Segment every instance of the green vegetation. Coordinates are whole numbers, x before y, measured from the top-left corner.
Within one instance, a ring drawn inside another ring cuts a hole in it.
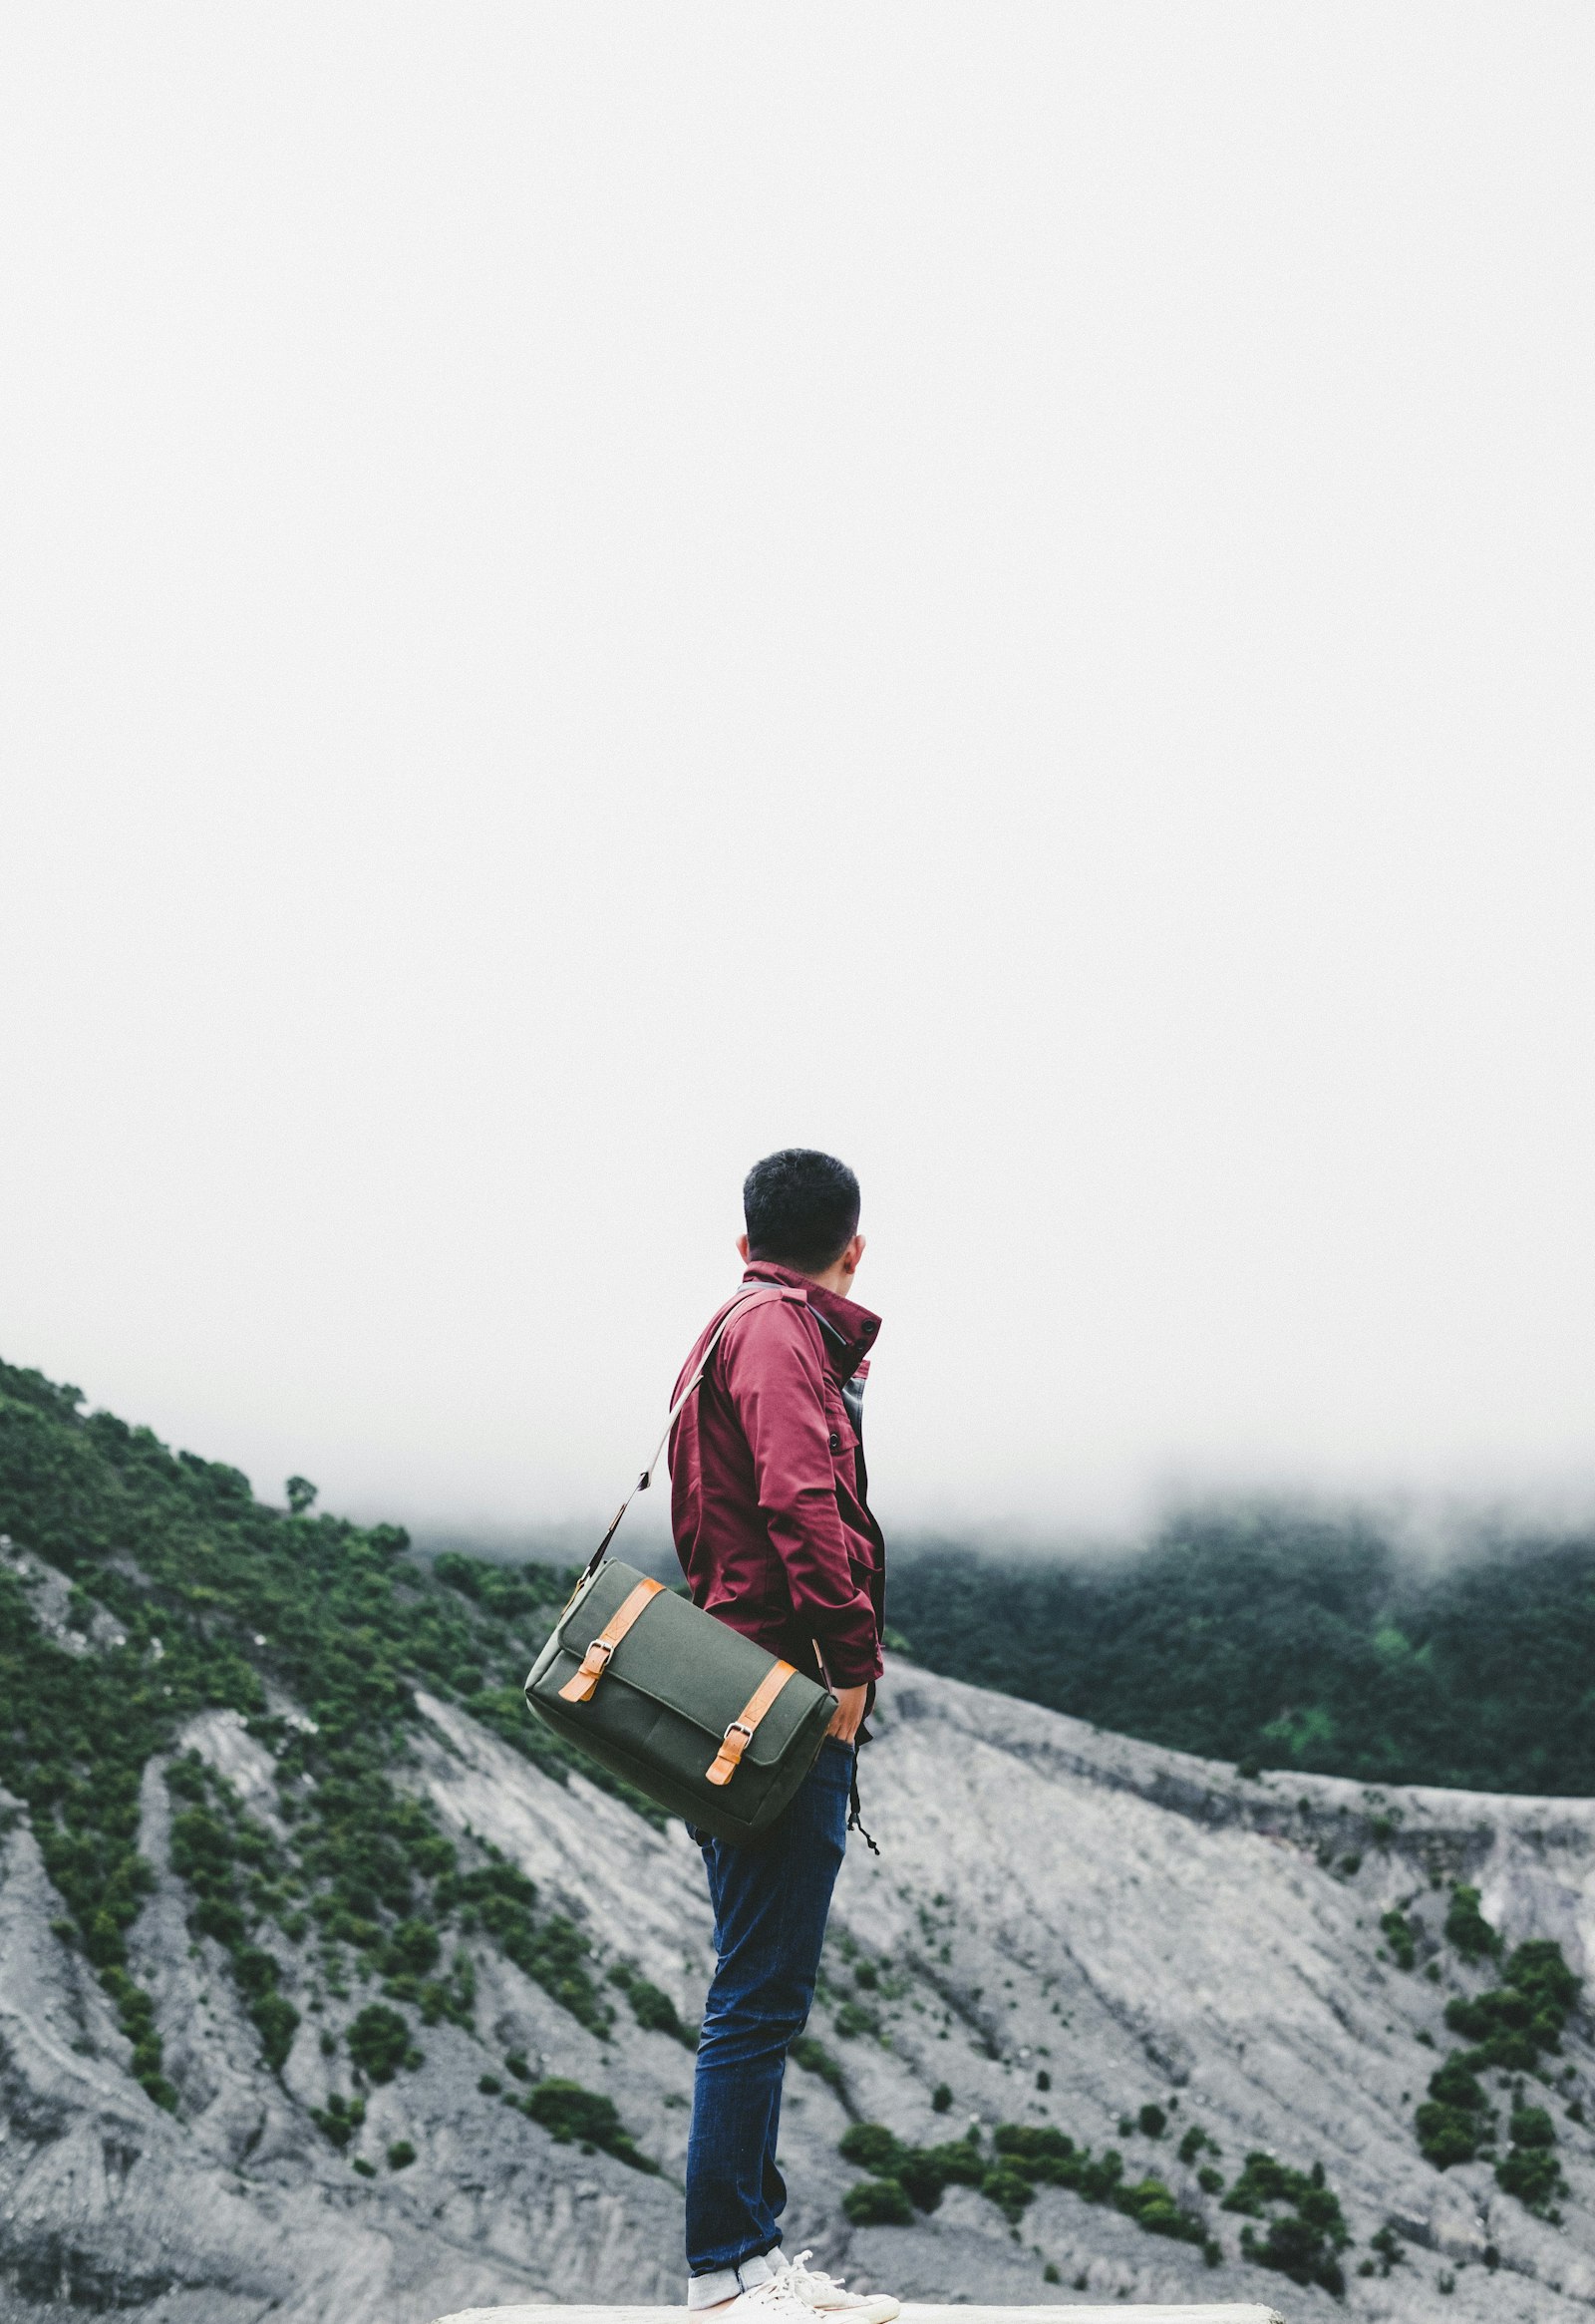
[[[1106,1727],[1257,1771],[1300,1768],[1381,1781],[1566,1795],[1595,1795],[1595,1534],[1501,1536],[1443,1565],[1409,1559],[1371,1522],[1275,1508],[1175,1518],[1143,1551],[1120,1555],[994,1559],[946,1546],[897,1557],[892,1580],[893,1613],[924,1665],[1055,1707]],[[1371,1830],[1374,1845],[1389,1845],[1395,1823],[1383,1817]]]
[[[552,2078],[535,2085],[520,2102],[523,2113],[546,2129],[559,2144],[578,2142],[585,2151],[601,2149],[638,2171],[656,2175],[659,2165],[640,2151],[624,2128],[614,2104],[606,2097],[586,2090],[572,2079]]]
[[[1480,2077],[1489,2070],[1509,2074],[1542,2073],[1541,2057],[1558,2052],[1567,2018],[1578,2001],[1582,1981],[1566,1964],[1558,1942],[1534,1939],[1515,1948],[1504,1965],[1501,1986],[1471,1997],[1454,1995],[1445,2005],[1445,2024],[1475,2046],[1451,2052],[1430,2079],[1428,2101],[1417,2109],[1416,2127],[1421,2151],[1438,2169],[1471,2160],[1493,2140],[1498,2112],[1489,2105]],[[1494,2165],[1499,2185],[1542,2216],[1564,2186],[1554,2155],[1555,2127],[1547,2109],[1523,2106],[1519,2097],[1509,2117],[1510,2153]],[[1495,1958],[1501,1949],[1497,1933],[1479,1916],[1477,1890],[1459,1886],[1454,1890],[1445,1928],[1468,1958]]]
[[[1555,2197],[1566,2192],[1566,2186],[1554,2155],[1544,2145],[1515,2146],[1496,2166],[1495,2175],[1504,2190],[1517,2198],[1536,2215],[1552,2217]]]
[[[804,2034],[795,2039],[790,2048],[790,2056],[799,2067],[822,2081],[840,2097],[845,2097],[845,2078],[839,2061],[814,2037]]]
[[[909,2224],[915,2212],[935,2211],[948,2184],[974,2185],[1016,2226],[1040,2184],[1065,2185],[1089,2201],[1110,2203],[1147,2232],[1197,2243],[1212,2265],[1222,2255],[1199,2215],[1181,2209],[1166,2183],[1152,2176],[1126,2183],[1121,2156],[1110,2149],[1100,2159],[1052,2127],[999,2125],[994,2134],[995,2159],[986,2160],[974,2130],[958,2141],[927,2148],[909,2147],[881,2124],[854,2124],[838,2144],[843,2158],[872,2173],[843,2196],[844,2211],[853,2224]]]
[[[401,2067],[414,2067],[422,2062],[420,2053],[412,2048],[409,2023],[401,2013],[383,2004],[371,2004],[361,2010],[347,2029],[347,2045],[352,2064],[375,2084],[389,2084]]]
[[[1498,1933],[1483,1917],[1479,1909],[1480,1897],[1477,1888],[1458,1883],[1453,1885],[1444,1925],[1444,1937],[1468,1960],[1478,1960],[1498,1953],[1501,1944]]]
[[[489,1845],[483,1851],[488,1860],[470,1873],[445,1875],[437,1887],[438,1910],[458,1913],[463,1928],[480,1927],[506,1956],[590,2030],[604,2039],[614,2019],[588,1966],[591,1947],[564,1916],[535,1917],[536,1886]]]
[[[897,2180],[889,2178],[861,2180],[845,2191],[842,2198],[843,2212],[852,2224],[859,2226],[895,2225],[907,2226],[913,2224],[914,2212],[910,2198]]]
[[[625,1993],[638,2023],[646,2029],[663,2032],[692,2052],[697,2049],[697,2031],[682,2022],[670,1997],[626,1963],[617,1963],[608,1970],[609,1980]]]
[[[622,1800],[659,1829],[667,1821],[660,1809],[632,1786],[593,1763],[527,1713],[520,1686],[531,1654],[507,1668],[490,1646],[454,1672],[457,1688],[472,1716],[544,1772],[563,1782],[571,1771]],[[432,1561],[433,1576],[481,1612],[476,1633],[482,1644],[515,1630],[538,1647],[574,1589],[577,1572],[534,1563],[513,1567],[446,1550]]]
[[[1392,1909],[1382,1914],[1379,1925],[1386,1939],[1396,1965],[1405,1971],[1412,1971],[1416,1964],[1416,1942],[1421,1929],[1406,1913],[1398,1909]]]
[[[1362,2261],[1358,2268],[1358,2276],[1367,2277],[1378,2275],[1387,2279],[1395,2266],[1405,2264],[1406,2259],[1395,2224],[1388,2221],[1386,2225],[1370,2238],[1372,2256]]]
[[[880,2023],[877,2012],[863,2005],[849,2000],[841,2003],[834,2011],[833,2020],[835,2034],[844,2039],[863,2037],[879,2037]]]
[[[1344,2275],[1338,2255],[1351,2241],[1338,2198],[1327,2187],[1322,2163],[1315,2163],[1307,2174],[1282,2164],[1264,2151],[1249,2152],[1243,2169],[1221,2204],[1223,2209],[1266,2221],[1266,2236],[1259,2238],[1250,2224],[1242,2229],[1241,2250],[1252,2263],[1280,2271],[1299,2284],[1317,2283],[1337,2296],[1344,2292]]]
[[[167,1758],[171,1867],[184,1886],[194,1938],[219,1946],[268,2068],[283,2066],[300,2026],[286,1991],[291,1963],[334,2004],[349,1997],[352,1977],[379,1980],[384,1999],[360,2010],[347,2034],[353,2068],[373,2082],[419,2060],[415,2023],[474,2025],[477,1986],[469,1942],[490,1941],[600,2037],[613,2022],[586,1940],[564,1918],[541,1910],[533,1884],[477,1842],[461,1850],[401,1776],[411,1748],[416,1686],[466,1704],[561,1781],[573,1758],[523,1713],[517,1684],[572,1580],[539,1565],[510,1570],[446,1555],[433,1575],[408,1558],[404,1531],[316,1514],[309,1481],[290,1480],[287,1509],[262,1505],[239,1471],[167,1447],[32,1372],[0,1364],[0,1531],[70,1578],[70,1623],[95,1641],[86,1652],[41,1631],[30,1599],[41,1584],[0,1567],[0,1784],[22,1801],[66,1909],[56,1933],[82,1946],[132,2043],[131,2070],[158,2105],[175,2107],[150,2002],[128,1970],[127,1933],[152,1885],[138,1848],[141,1783],[149,1763]],[[189,1720],[217,1709],[235,1713],[275,1762],[274,1818],[252,1815],[195,1753],[171,1755]],[[268,1684],[299,1707],[291,1718],[268,1710]],[[632,2004],[666,2024],[648,1988]]]
[[[278,1990],[280,1966],[275,1954],[258,1940],[268,1916],[277,1919],[296,1942],[304,1933],[304,1917],[289,1907],[305,1890],[264,1828],[242,1811],[230,1787],[192,1752],[167,1768],[165,1780],[175,1808],[168,1848],[172,1870],[184,1880],[196,1902],[188,1917],[191,1930],[214,1938],[227,1954],[235,1983],[259,2035],[263,2060],[275,2072],[286,2062],[300,2014]]]
[[[364,2123],[366,2110],[363,2100],[348,2101],[341,2093],[331,2093],[325,2110],[311,2109],[311,2120],[336,2149],[344,2150]]]

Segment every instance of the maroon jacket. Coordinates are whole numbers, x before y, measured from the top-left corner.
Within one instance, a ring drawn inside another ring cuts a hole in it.
[[[773,1290],[730,1321],[697,1391],[685,1407],[671,1435],[672,1518],[677,1551],[695,1603],[804,1672],[815,1673],[814,1646],[832,1686],[865,1684],[880,1675],[884,1600],[884,1541],[866,1502],[867,1482],[856,1420],[860,1385],[880,1322],[873,1314],[783,1266],[756,1260],[746,1270],[743,1290],[764,1282]],[[728,1300],[700,1335],[677,1381],[675,1395],[691,1376]]]

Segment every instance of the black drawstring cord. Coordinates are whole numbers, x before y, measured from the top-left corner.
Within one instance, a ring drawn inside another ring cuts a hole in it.
[[[856,1829],[865,1841],[871,1852],[878,1856],[881,1852],[878,1845],[861,1823],[861,1808],[857,1769],[857,1757],[855,1749],[853,1769],[849,1790],[849,1811],[846,1827],[849,1831]]]

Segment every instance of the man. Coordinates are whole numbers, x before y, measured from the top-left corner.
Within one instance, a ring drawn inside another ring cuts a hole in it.
[[[867,1505],[860,1428],[862,1388],[879,1321],[849,1296],[863,1252],[857,1178],[839,1161],[796,1148],[757,1162],[745,1181],[744,1288],[768,1284],[770,1292],[734,1315],[671,1436],[672,1511],[675,1543],[695,1603],[831,1688],[839,1705],[812,1772],[770,1835],[756,1845],[700,1836],[714,1909],[717,1964],[701,2026],[687,2166],[686,2223],[690,2309],[749,2323],[847,2315],[854,2324],[889,2324],[900,2304],[886,2294],[864,2299],[779,2250],[786,2189],[776,2158],[786,2055],[811,2005],[832,1888],[844,1853],[859,1735],[881,1668],[885,1544]],[[729,1300],[704,1329],[676,1385],[690,1378]]]

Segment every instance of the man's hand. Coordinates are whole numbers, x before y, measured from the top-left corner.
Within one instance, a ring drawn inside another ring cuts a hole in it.
[[[864,1719],[868,1689],[866,1685],[836,1688],[837,1708],[827,1731],[828,1736],[849,1745],[854,1742],[857,1732]]]

